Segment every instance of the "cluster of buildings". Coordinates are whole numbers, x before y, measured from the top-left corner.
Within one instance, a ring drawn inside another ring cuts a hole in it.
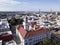
[[[16,19],[20,18],[18,19],[23,19],[24,20],[22,25],[21,23],[20,25],[18,24],[14,26],[10,27],[8,22],[7,18],[3,19],[0,19],[0,44],[3,45],[37,45],[35,44],[43,40],[48,37],[50,39],[51,39],[51,35],[54,34],[52,30],[54,29],[52,28],[56,28],[60,29],[60,22],[59,24],[60,20],[60,15],[57,15],[57,13],[55,14],[44,14],[46,15],[42,14],[37,14],[29,16],[27,15],[23,16],[17,15],[15,17]],[[7,17],[10,19],[11,19],[11,17]]]
[[[39,42],[45,39],[46,37],[51,38],[51,30],[42,28],[40,28],[40,25],[39,25],[35,22],[34,21],[30,22],[28,22],[28,17],[25,17],[24,21],[22,25],[17,25],[16,28],[16,35],[17,33],[18,37],[21,37],[18,39],[22,39],[19,41],[21,41],[21,45],[34,45]]]
[[[47,28],[51,28],[49,29],[56,28],[60,28],[60,15],[57,15],[57,13],[55,14],[49,13],[51,14],[37,14],[29,16],[28,17],[28,22],[32,22],[33,21],[37,23],[39,25],[41,26],[39,27]],[[25,18],[25,16],[21,16],[23,17],[19,17],[21,18]]]
[[[13,39],[12,32],[10,30],[9,24],[7,20],[7,18],[3,19],[0,19],[0,45],[16,45],[16,43]]]

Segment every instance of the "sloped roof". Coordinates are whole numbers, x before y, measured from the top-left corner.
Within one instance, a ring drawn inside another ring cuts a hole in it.
[[[4,42],[7,42],[13,39],[13,37],[12,34],[8,34],[8,33],[2,33],[2,34],[0,34],[0,40],[4,41]],[[0,32],[1,33],[1,32]]]
[[[23,28],[22,26],[18,26],[17,28],[24,39],[28,38],[39,35],[48,33],[49,32],[51,31],[48,29],[44,29],[37,26],[39,25],[34,26],[36,27],[36,29],[32,31],[28,31]]]

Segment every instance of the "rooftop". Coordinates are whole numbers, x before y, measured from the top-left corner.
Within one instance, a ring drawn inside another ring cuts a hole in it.
[[[4,41],[5,42],[12,40],[13,36],[12,38],[12,34],[11,31],[8,31],[4,32],[0,32],[0,40]]]
[[[25,30],[23,26],[21,25],[17,25],[16,27],[21,34],[24,39],[36,36],[48,33],[51,31],[49,29],[45,29],[41,28],[37,25],[35,25],[35,30],[31,30],[29,31]]]

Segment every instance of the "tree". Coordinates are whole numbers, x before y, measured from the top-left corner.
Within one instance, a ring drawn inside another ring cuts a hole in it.
[[[10,18],[12,19],[8,20],[9,24],[14,26],[15,25],[22,24],[23,23],[23,19],[22,19]]]
[[[46,37],[44,40],[39,42],[39,45],[60,45],[59,41],[58,43],[54,43],[53,40],[55,39],[52,38],[50,39]]]

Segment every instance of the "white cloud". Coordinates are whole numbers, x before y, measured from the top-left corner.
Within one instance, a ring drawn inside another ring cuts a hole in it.
[[[21,2],[14,0],[0,0],[0,5],[11,4],[15,4],[13,5],[17,4],[21,4]]]
[[[26,2],[22,2],[15,0],[0,0],[0,11],[11,10],[18,10],[16,9],[20,7],[20,5],[24,4],[22,5],[26,5],[28,3]]]

